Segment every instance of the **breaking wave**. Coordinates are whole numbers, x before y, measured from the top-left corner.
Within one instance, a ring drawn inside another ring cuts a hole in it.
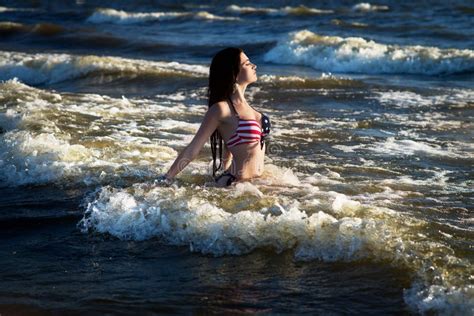
[[[288,38],[279,42],[275,47],[265,54],[264,60],[273,63],[306,65],[321,70],[331,72],[356,73],[399,73],[431,75],[462,73],[474,71],[474,51],[467,49],[462,50],[456,49],[442,49],[434,47],[387,45],[378,43],[358,37],[351,37],[345,38],[333,36],[325,36],[316,34],[307,30],[305,30],[289,34]]]
[[[375,5],[368,3],[359,3],[355,5],[351,8],[355,11],[365,12],[378,11],[388,11],[389,9],[389,7],[384,5]]]
[[[311,178],[299,180],[292,173],[288,174],[284,169],[270,165],[271,173],[264,176],[260,185],[241,183],[230,189],[214,189],[220,192],[192,187],[156,187],[138,184],[125,189],[104,187],[88,204],[84,217],[79,224],[83,232],[96,232],[109,234],[124,240],[141,240],[157,238],[169,245],[189,246],[189,250],[217,256],[246,254],[256,249],[272,249],[277,252],[292,250],[296,260],[349,261],[365,259],[377,262],[388,262],[398,268],[407,269],[412,273],[414,280],[411,288],[405,291],[405,300],[413,309],[423,313],[435,310],[444,313],[466,312],[472,309],[472,288],[463,284],[463,280],[458,278],[457,272],[469,270],[469,262],[456,257],[449,246],[423,238],[427,223],[400,215],[388,209],[370,207],[337,192],[320,192],[310,184]],[[285,187],[287,191],[304,193],[304,203],[287,197],[276,186],[271,189],[264,184],[268,178],[286,179]]]
[[[175,62],[160,62],[116,57],[85,55],[87,56],[64,54],[31,54],[15,52],[5,52],[0,51],[0,80],[6,80],[17,78],[26,83],[34,85],[48,83],[55,83],[67,80],[79,78],[92,74],[143,75],[196,77],[203,76],[208,74],[208,68],[200,65],[192,65]]]
[[[307,7],[302,5],[295,7],[288,6],[280,8],[251,7],[247,6],[244,7],[236,5],[231,5],[226,8],[227,11],[238,14],[263,14],[273,16],[299,15],[307,15],[326,14],[333,13],[333,10],[325,10]]]
[[[192,12],[157,12],[135,13],[112,9],[97,9],[87,20],[87,22],[99,24],[101,23],[124,24],[138,24],[153,21],[160,21],[171,20],[181,18],[192,18],[202,20],[208,20],[233,21],[238,20],[238,18],[217,16],[206,11]]]

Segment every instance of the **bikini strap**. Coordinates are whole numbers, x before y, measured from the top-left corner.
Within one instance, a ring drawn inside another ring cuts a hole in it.
[[[228,98],[228,102],[229,102],[237,117],[240,118],[239,114],[238,113],[233,104],[233,103],[230,98]],[[249,105],[252,109],[258,113],[260,113],[262,117],[262,120],[264,115],[265,117],[265,114],[264,113],[257,110],[251,105],[249,103]]]
[[[233,104],[233,103],[230,98],[228,98],[228,102],[229,102],[232,108],[235,113],[236,117],[240,119],[240,117],[238,113]]]

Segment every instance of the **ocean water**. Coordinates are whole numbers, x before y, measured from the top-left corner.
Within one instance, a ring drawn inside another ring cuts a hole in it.
[[[0,314],[4,314],[253,313],[276,314],[416,314],[471,315],[474,311],[474,4],[470,1],[379,1],[371,3],[352,1],[186,1],[79,1],[71,2],[58,1],[0,1]],[[240,46],[258,67],[259,81],[247,89],[249,103],[271,116],[273,126],[263,178],[226,188],[215,188],[209,172],[211,160],[209,144],[169,188],[153,185],[153,180],[169,167],[180,150],[192,139],[206,110],[207,73],[212,55],[226,46]]]

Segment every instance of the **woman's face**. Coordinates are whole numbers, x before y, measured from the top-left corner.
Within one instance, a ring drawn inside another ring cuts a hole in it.
[[[251,62],[250,61],[248,57],[242,52],[240,56],[240,61],[241,61],[239,74],[238,75],[236,79],[236,82],[241,85],[244,84],[249,84],[257,81],[257,77],[256,70],[257,66]]]

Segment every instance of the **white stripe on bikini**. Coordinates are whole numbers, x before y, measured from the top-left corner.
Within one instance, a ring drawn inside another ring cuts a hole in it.
[[[256,126],[246,126],[244,127],[239,127],[235,130],[237,131],[241,131],[254,130],[260,132],[261,132],[261,131],[260,127]]]

